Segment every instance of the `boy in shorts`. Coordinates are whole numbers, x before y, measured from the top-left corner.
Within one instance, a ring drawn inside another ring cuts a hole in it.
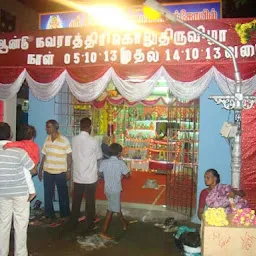
[[[108,203],[108,207],[102,231],[99,235],[105,239],[114,239],[106,233],[111,222],[113,213],[117,213],[121,220],[123,226],[123,230],[126,230],[128,225],[122,214],[121,209],[121,196],[122,186],[121,182],[123,177],[129,177],[129,170],[125,162],[119,159],[122,151],[122,147],[119,143],[114,143],[109,146],[110,154],[110,158],[106,160],[102,161],[99,169],[100,175],[104,175],[105,187],[105,194],[107,198]]]

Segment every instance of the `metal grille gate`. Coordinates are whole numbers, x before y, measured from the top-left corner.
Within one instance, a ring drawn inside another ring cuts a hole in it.
[[[169,106],[169,121],[168,144],[168,159],[173,165],[172,169],[167,171],[166,184],[166,204],[168,208],[188,216],[192,216],[196,210],[197,175],[198,167],[198,146],[199,124],[199,100],[188,102],[175,102]]]

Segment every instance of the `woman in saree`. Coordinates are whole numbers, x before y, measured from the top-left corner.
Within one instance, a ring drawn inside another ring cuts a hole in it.
[[[226,209],[227,212],[231,212],[232,208],[235,205],[236,208],[243,208],[247,207],[247,201],[242,198],[246,194],[241,190],[235,190],[229,185],[220,184],[220,176],[218,172],[214,169],[208,169],[205,173],[204,177],[206,188],[201,191],[199,199],[198,217],[201,221],[204,210],[209,207],[214,208],[222,207]]]

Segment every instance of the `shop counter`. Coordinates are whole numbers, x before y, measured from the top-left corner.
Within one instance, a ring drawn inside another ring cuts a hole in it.
[[[219,227],[209,226],[203,219],[202,224],[202,255],[205,256],[256,256],[256,226],[244,227],[246,226],[237,226],[231,225],[223,227]]]
[[[149,169],[156,170],[158,170],[166,172],[170,170],[172,170],[173,166],[173,164],[169,162],[165,161],[160,161],[150,160],[149,163]]]
[[[128,168],[131,170],[139,170],[148,171],[149,169],[149,161],[147,160],[133,159],[123,158],[123,159],[127,164]]]

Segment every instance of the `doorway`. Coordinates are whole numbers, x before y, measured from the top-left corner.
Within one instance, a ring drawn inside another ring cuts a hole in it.
[[[114,104],[109,100],[100,100],[90,103],[79,102],[65,86],[55,99],[55,113],[58,117],[61,132],[71,139],[75,135],[79,134],[79,123],[81,118],[86,117],[91,117],[93,124],[93,135],[99,139],[99,144],[102,136],[109,133],[109,127],[114,131],[111,138],[112,142],[116,142],[121,144],[123,148],[122,158],[127,164],[131,172],[131,179],[123,181],[123,202],[132,203],[165,206],[188,216],[192,215],[195,208],[196,196],[198,149],[199,119],[199,100],[189,101],[182,101],[177,99],[171,95],[166,94],[161,96],[155,95],[145,101],[136,104],[132,104],[124,100],[118,100],[119,104]],[[104,181],[98,183],[97,194],[97,200],[105,200],[104,189]],[[148,186],[147,182],[156,180],[156,186]],[[171,96],[171,100],[167,99]]]
[[[16,113],[16,133],[17,135],[17,131],[20,127],[21,126],[25,124],[28,124],[28,119],[29,101],[29,89],[28,85],[25,81],[17,94]],[[20,138],[15,138],[18,139]]]

